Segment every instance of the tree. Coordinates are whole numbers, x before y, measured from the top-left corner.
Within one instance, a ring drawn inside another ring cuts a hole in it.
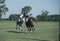
[[[50,12],[46,11],[42,11],[42,19],[44,20],[48,20],[48,13]]]
[[[26,6],[23,8],[22,9],[21,13],[24,15],[25,19],[26,22],[26,14],[28,14],[32,9],[32,7],[30,6]]]
[[[5,0],[0,0],[0,21],[1,19],[2,14],[5,14],[8,10],[7,6],[6,8]]]
[[[29,13],[32,9],[30,6],[24,6],[26,7],[22,8],[22,12],[21,13],[25,15]]]
[[[36,17],[38,21],[42,20],[41,17],[41,15],[37,15]]]
[[[19,17],[19,15],[17,14],[12,14],[9,16],[9,20],[12,21],[16,20],[17,16]]]
[[[32,16],[32,20],[36,22],[37,22],[37,18],[33,17]]]
[[[0,0],[0,3],[3,3],[4,5],[5,0]]]

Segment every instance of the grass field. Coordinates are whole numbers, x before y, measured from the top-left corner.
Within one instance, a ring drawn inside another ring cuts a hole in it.
[[[59,32],[58,34],[59,28],[58,30],[59,26],[58,27],[59,23],[57,22],[40,22],[34,23],[36,30],[34,34],[30,32],[27,31],[26,27],[24,28],[22,32],[18,30],[18,32],[16,32],[16,28],[15,30],[16,26],[15,22],[11,21],[13,22],[6,22],[8,21],[3,22],[5,21],[0,21],[0,41],[58,41],[58,36]]]

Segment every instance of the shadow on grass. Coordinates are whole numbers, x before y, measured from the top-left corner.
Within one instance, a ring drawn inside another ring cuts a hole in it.
[[[41,40],[39,39],[27,38],[18,37],[19,39],[24,39],[28,40],[39,41],[50,41],[48,40]],[[12,31],[8,31],[6,32],[13,33],[20,33],[27,34],[27,32],[20,32]],[[17,38],[17,37],[16,37],[16,38]]]
[[[48,40],[42,40],[38,39],[26,38],[18,38],[21,39],[31,40],[40,41],[50,41]]]
[[[13,33],[22,33],[26,34],[26,32],[20,32],[12,31],[8,31],[6,32]]]

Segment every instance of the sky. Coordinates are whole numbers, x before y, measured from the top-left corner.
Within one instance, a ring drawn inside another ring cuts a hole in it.
[[[3,15],[2,18],[8,18],[10,14],[19,14],[20,13],[22,8],[25,6],[31,6],[32,8],[32,10],[28,13],[30,14],[31,12],[33,17],[34,16],[41,15],[42,13],[41,14],[42,10],[47,10],[49,13],[49,15],[53,14],[51,15],[55,14],[59,14],[59,0],[5,0],[6,7],[8,7],[9,11],[5,13],[7,14],[5,15]]]

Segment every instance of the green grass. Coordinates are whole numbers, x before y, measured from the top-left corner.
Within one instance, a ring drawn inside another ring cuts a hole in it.
[[[18,30],[18,31],[17,33],[15,28],[16,28],[15,20],[13,23],[13,21],[9,22],[10,21],[6,22],[8,21],[1,21],[0,24],[0,41],[58,41],[58,37],[59,31],[58,33],[59,29],[58,30],[59,26],[58,27],[59,23],[57,22],[40,22],[34,23],[36,30],[34,34],[30,32],[28,32],[26,26],[23,30],[25,31],[22,31],[22,32]]]

